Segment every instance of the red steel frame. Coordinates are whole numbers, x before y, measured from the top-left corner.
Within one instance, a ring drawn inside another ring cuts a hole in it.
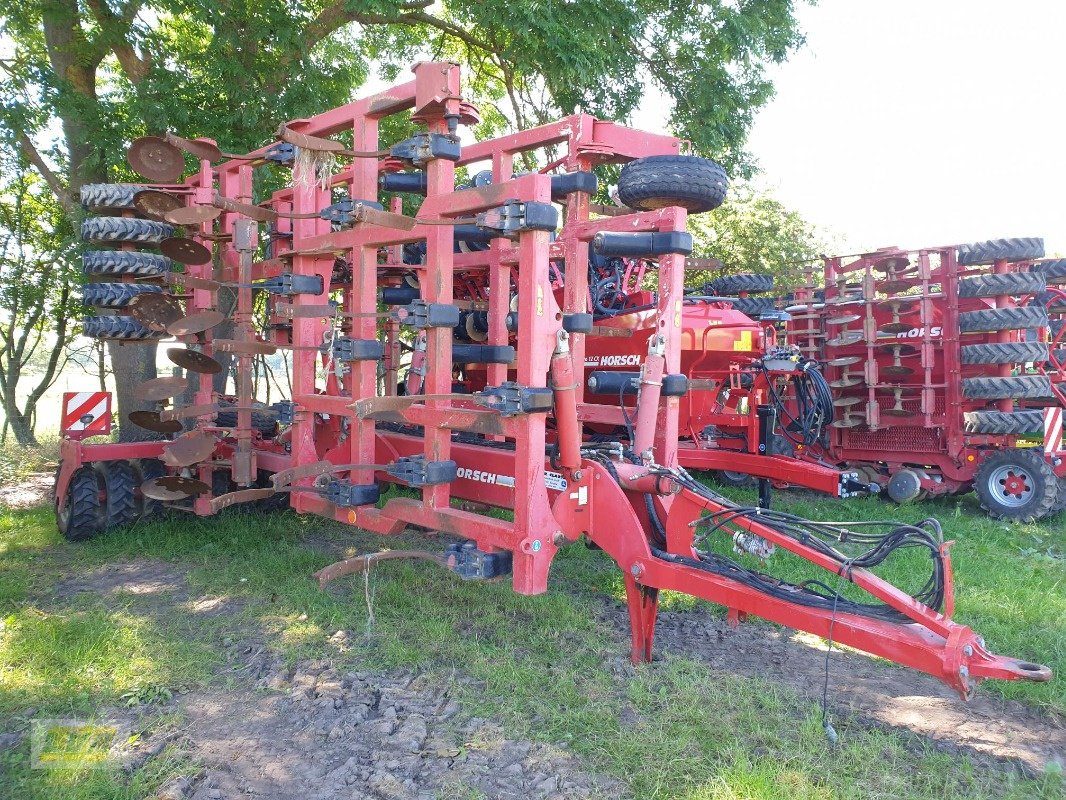
[[[390,536],[412,524],[473,540],[484,551],[508,550],[513,553],[513,587],[520,594],[544,592],[556,548],[584,536],[604,550],[623,570],[632,626],[634,662],[650,659],[660,589],[681,591],[727,606],[734,621],[749,613],[814,633],[934,675],[967,697],[983,678],[1048,680],[1049,669],[990,653],[972,629],[951,621],[950,557],[943,546],[949,581],[944,613],[927,607],[865,570],[853,569],[842,576],[912,620],[901,624],[794,604],[672,558],[694,556],[694,524],[703,513],[723,507],[650,471],[654,466],[677,467],[679,398],[660,396],[661,376],[680,372],[684,256],[659,255],[655,331],[642,367],[633,446],[645,464],[616,463],[612,472],[582,454],[582,422],[623,423],[620,408],[584,402],[584,336],[562,333],[562,315],[588,310],[587,247],[597,232],[685,231],[686,211],[677,207],[596,219],[589,217],[590,196],[579,192],[569,196],[564,227],[553,242],[546,231],[522,230],[513,242],[498,237],[487,252],[454,254],[452,228],[422,223],[409,232],[362,224],[340,231],[321,219],[281,221],[278,257],[252,264],[245,241],[254,227],[231,211],[223,214],[220,229],[234,240],[204,239],[221,256],[221,279],[242,281],[277,273],[286,260],[297,275],[320,275],[329,287],[336,254],[346,254],[354,270],[351,284],[342,287],[344,310],[355,313],[377,310],[377,290],[413,268],[398,257],[402,243],[425,240],[428,254],[417,270],[423,300],[451,304],[455,269],[485,269],[488,273],[489,344],[505,344],[511,268],[518,270],[517,381],[524,387],[552,387],[557,459],[547,459],[545,414],[504,415],[455,399],[433,399],[451,391],[451,329],[429,328],[423,400],[384,415],[353,408],[353,401],[378,395],[377,362],[354,362],[349,373],[317,381],[318,353],[304,349],[293,352],[293,398],[297,414],[286,446],[251,438],[249,414],[238,417],[238,437],[220,436],[218,451],[239,483],[248,484],[260,470],[273,472],[326,459],[336,464],[378,464],[419,452],[431,461],[454,459],[461,469],[513,477],[513,487],[461,478],[451,483],[424,487],[420,497],[391,497],[378,507],[338,508],[313,493],[293,492],[292,507]],[[503,201],[550,202],[550,177],[544,173],[511,177],[517,154],[551,147],[564,151],[557,166],[569,171],[680,150],[678,139],[641,132],[578,114],[551,124],[465,147],[459,165],[491,160],[494,183],[478,188],[454,191],[455,162],[434,159],[425,166],[429,188],[417,216],[424,222],[457,218],[498,207]],[[351,130],[354,150],[376,151],[380,119],[406,110],[433,133],[447,132],[447,118],[470,114],[459,94],[459,67],[445,63],[421,63],[411,81],[289,126],[301,133],[324,137]],[[191,203],[209,203],[215,190],[228,197],[251,200],[251,168],[247,162],[228,162],[213,168],[206,161],[189,181]],[[89,445],[65,441],[59,498],[74,467],[84,461],[158,456],[164,443]],[[835,574],[845,573],[839,562],[747,516],[735,524]],[[378,161],[359,158],[332,179],[354,198],[377,198]],[[331,204],[330,190],[314,186],[279,191],[268,202],[274,208],[308,214]],[[317,348],[327,328],[326,320],[296,317],[292,323],[291,345]],[[644,496],[650,493],[666,531],[667,557],[655,554]],[[459,497],[513,510],[513,522],[453,507]],[[562,259],[579,267],[566,270],[562,308],[552,296],[549,259]],[[513,443],[512,449],[452,441],[452,431],[466,431]],[[378,336],[378,321],[358,316],[351,323],[351,336],[366,339]],[[348,470],[347,475],[355,483],[390,480],[388,474],[368,467]],[[423,427],[422,436],[377,427],[379,418]],[[239,293],[236,321],[250,325],[251,290]],[[189,311],[214,305],[209,294],[196,290],[189,303]],[[507,365],[488,365],[490,385],[507,379]],[[204,377],[194,402],[211,401],[210,377]],[[294,305],[321,305],[327,296],[297,295]],[[347,438],[320,415],[347,421]],[[209,496],[196,499],[194,512],[211,513]],[[545,472],[561,475],[567,483],[546,487]],[[238,385],[242,394],[249,364],[241,360]],[[211,265],[189,268],[190,275],[208,276]],[[211,464],[204,464],[200,474],[209,480]],[[210,432],[210,418],[197,424]]]

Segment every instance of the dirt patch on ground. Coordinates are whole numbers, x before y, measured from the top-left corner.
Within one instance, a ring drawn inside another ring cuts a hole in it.
[[[956,693],[931,677],[859,654],[834,648],[829,659],[829,705],[832,710],[857,717],[861,722],[918,734],[934,741],[940,750],[963,753],[980,762],[1011,762],[1030,774],[1040,774],[1049,763],[1065,764],[1066,754],[1066,720],[1018,702],[1003,700],[979,690],[976,697],[965,704]],[[704,662],[716,670],[755,676],[791,687],[806,698],[821,702],[826,672],[826,650],[822,640],[759,623],[747,623],[732,629],[725,621],[697,612],[661,612],[656,630],[656,652],[683,655]],[[604,614],[605,621],[621,633],[629,633],[627,608],[611,603]]]
[[[51,500],[56,476],[50,473],[36,473],[17,483],[6,486],[0,486],[0,508],[23,509],[43,504]]]

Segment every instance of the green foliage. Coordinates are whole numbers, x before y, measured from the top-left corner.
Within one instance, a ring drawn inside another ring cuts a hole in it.
[[[767,192],[758,190],[746,183],[731,185],[727,201],[713,213],[690,217],[689,228],[694,237],[696,255],[720,260],[724,266],[719,273],[694,273],[687,277],[688,285],[696,286],[720,274],[753,273],[768,273],[774,275],[777,289],[789,288],[802,282],[804,266],[830,248],[828,233],[804,219],[798,212],[789,209]]]

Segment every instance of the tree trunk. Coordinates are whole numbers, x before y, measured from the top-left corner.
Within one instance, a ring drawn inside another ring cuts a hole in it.
[[[146,430],[128,422],[129,412],[140,410],[157,410],[157,403],[138,401],[133,394],[135,388],[145,381],[156,377],[156,344],[109,342],[108,346],[115,382],[115,398],[119,416],[118,433],[118,442],[144,441],[161,438],[160,434]]]
[[[9,403],[5,409],[6,422],[19,445],[23,447],[35,447],[39,444],[35,437],[32,426],[27,418],[13,403]]]

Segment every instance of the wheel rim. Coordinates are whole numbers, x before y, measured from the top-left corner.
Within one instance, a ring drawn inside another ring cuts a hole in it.
[[[1009,465],[1001,467],[993,472],[989,480],[989,485],[998,502],[1012,508],[1022,507],[1029,503],[1034,494],[1035,486],[1033,476],[1025,470],[1016,466]]]

